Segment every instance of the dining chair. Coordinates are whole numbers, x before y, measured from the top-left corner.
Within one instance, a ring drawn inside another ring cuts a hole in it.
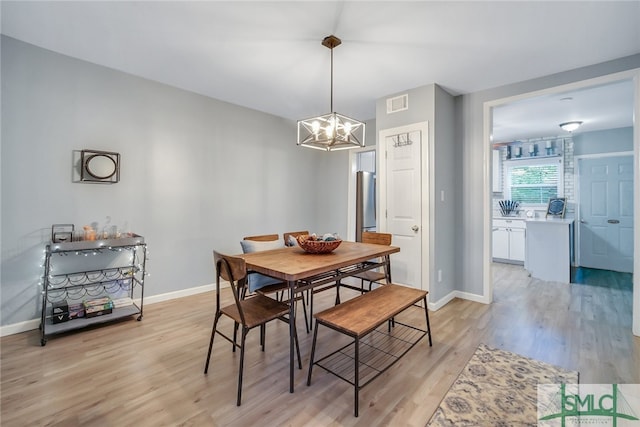
[[[216,309],[204,371],[207,375],[212,352],[214,339],[216,333],[220,335],[233,344],[233,351],[240,347],[240,354],[237,395],[237,406],[241,406],[241,399],[246,338],[248,331],[259,326],[260,330],[260,344],[263,352],[265,349],[266,323],[278,319],[287,323],[291,320],[287,316],[289,312],[289,304],[265,296],[261,294],[257,294],[242,298],[242,290],[246,287],[247,271],[245,260],[239,257],[230,256],[214,251],[213,255],[216,273]],[[234,303],[222,308],[220,294],[221,288],[221,279],[229,282],[234,298]],[[234,334],[232,339],[218,329],[218,322],[223,314],[234,321]],[[302,368],[297,332],[293,328],[299,368]],[[242,326],[240,344],[237,343],[236,334],[238,326]]]
[[[289,295],[286,301],[284,298],[285,291],[288,295],[290,290],[287,283],[281,280],[274,278],[255,272],[248,272],[248,284],[247,288],[250,294],[255,292],[265,295],[271,295],[275,294],[275,299],[287,302],[291,300],[295,302],[299,300],[302,301],[302,305],[305,323],[305,330],[309,332],[309,321],[307,315],[306,303],[301,295]],[[278,234],[268,234],[244,237],[240,243],[244,254],[260,251],[280,248],[285,246],[279,240]]]
[[[309,231],[305,230],[303,231],[299,231],[287,232],[283,233],[283,238],[285,246],[297,246],[297,237],[301,235],[310,235]]]
[[[377,270],[370,270],[355,274],[353,277],[361,279],[361,293],[367,292],[364,287],[365,280],[369,283],[368,287],[368,291],[371,291],[373,283],[383,284],[382,281],[386,281],[386,275],[384,271],[379,271]],[[362,235],[361,243],[377,244],[389,246],[391,245],[392,237],[391,233],[374,232],[364,231]],[[373,260],[367,261],[364,263],[379,262],[379,260]]]

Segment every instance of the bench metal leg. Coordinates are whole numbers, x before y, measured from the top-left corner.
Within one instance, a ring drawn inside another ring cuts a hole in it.
[[[358,412],[359,390],[359,337],[355,336],[355,364],[354,369],[355,367],[354,388],[355,392],[354,401],[354,416],[358,418]]]
[[[429,318],[427,304],[426,295],[423,299],[426,320],[427,332],[429,340],[429,345],[431,348],[432,344],[432,338],[431,334]]]

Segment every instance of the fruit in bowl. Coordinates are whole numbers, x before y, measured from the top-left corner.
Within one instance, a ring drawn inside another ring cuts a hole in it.
[[[315,234],[310,235],[301,235],[297,237],[298,244],[305,252],[309,253],[318,254],[329,253],[336,249],[340,245],[342,241],[339,236],[332,234],[326,234],[320,237]]]

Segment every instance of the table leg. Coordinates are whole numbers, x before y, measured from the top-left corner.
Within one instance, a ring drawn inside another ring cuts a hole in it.
[[[289,288],[290,302],[289,306],[290,310],[289,315],[290,348],[290,393],[294,393],[294,353],[295,339],[294,341],[295,333],[295,308],[294,297],[295,281],[288,281]]]
[[[391,276],[390,260],[390,256],[389,255],[385,255],[387,256],[384,256],[384,267],[386,278],[387,283],[392,283]]]

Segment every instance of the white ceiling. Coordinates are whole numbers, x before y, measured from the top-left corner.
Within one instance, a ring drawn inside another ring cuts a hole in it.
[[[375,118],[375,100],[416,87],[436,82],[455,96],[526,80],[640,53],[640,1],[440,1],[349,1],[333,2],[291,1],[281,2],[259,1],[105,1],[1,1],[1,34],[67,55],[289,119],[296,119],[329,112],[330,51],[320,44],[325,35],[336,34],[344,43],[334,50],[334,110],[361,120]],[[509,122],[496,123],[494,139],[522,138],[540,131],[531,120],[541,121],[552,108],[539,105],[536,114],[495,110],[498,121],[503,111]],[[540,101],[556,103],[586,123],[591,114],[580,112],[582,96],[574,96],[574,102],[558,102],[555,96]],[[628,103],[630,94],[584,93],[586,99],[597,100],[597,105],[611,99],[607,112],[612,112],[618,100]],[[630,125],[630,109],[623,107],[627,119],[614,118],[616,125]],[[565,116],[555,113],[545,119],[556,126]]]

